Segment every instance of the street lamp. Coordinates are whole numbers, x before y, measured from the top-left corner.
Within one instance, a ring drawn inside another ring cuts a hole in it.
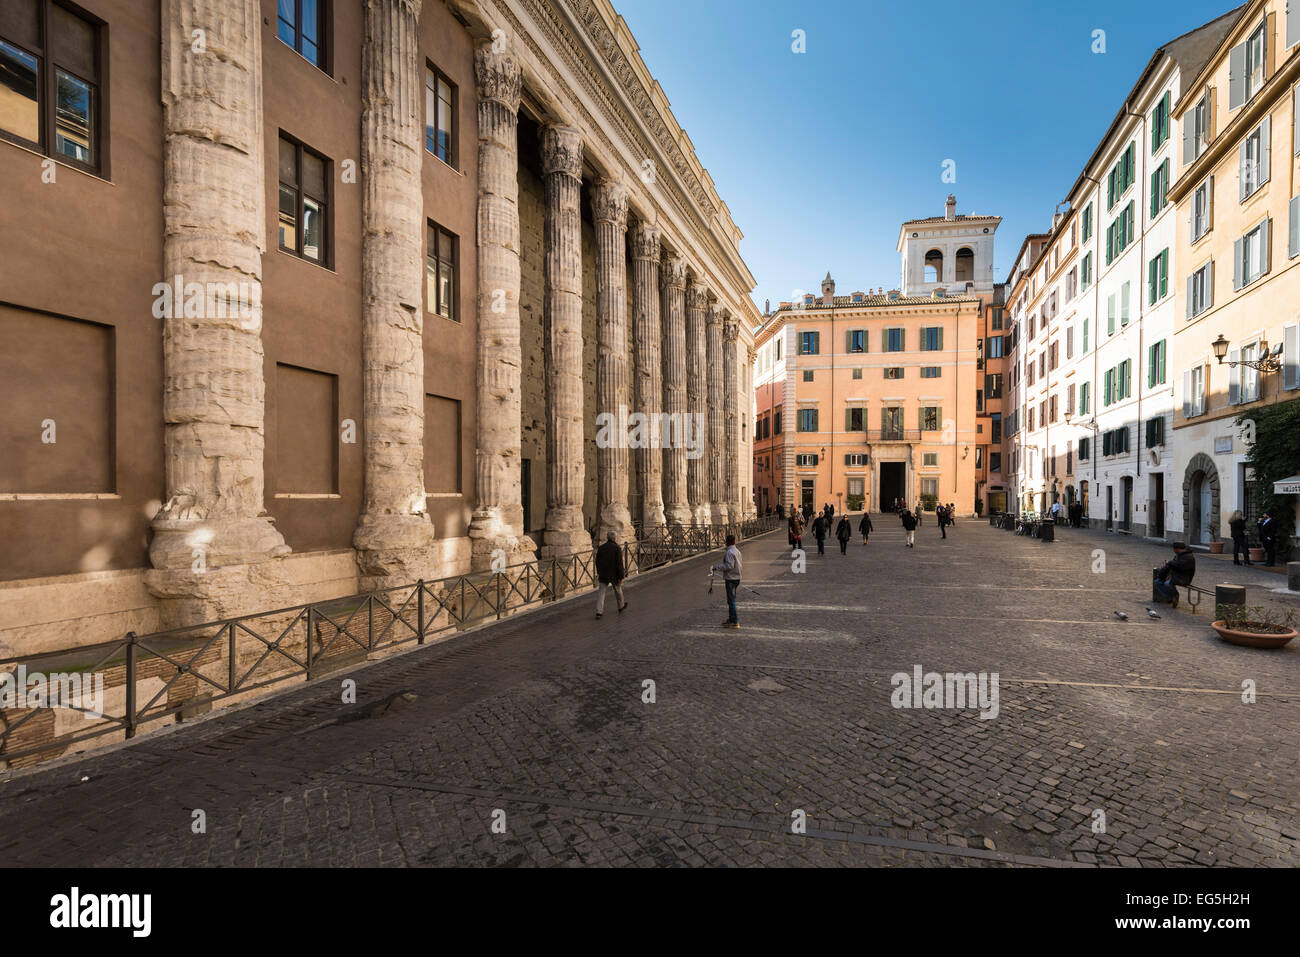
[[[1259,341],[1260,359],[1228,361],[1229,366],[1243,366],[1265,374],[1273,373],[1280,370],[1283,345],[1278,345],[1270,351],[1266,338]],[[1218,364],[1222,365],[1228,353],[1230,342],[1221,334],[1211,343]]]

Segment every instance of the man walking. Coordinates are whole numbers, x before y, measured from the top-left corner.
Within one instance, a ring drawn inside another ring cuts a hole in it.
[[[916,515],[909,510],[904,509],[901,514],[901,521],[907,535],[906,547],[914,548],[915,532],[917,525]]]
[[[812,530],[817,542],[819,555],[824,555],[824,542],[829,532],[829,520],[824,513],[818,515],[814,521],[812,526]]]
[[[739,627],[736,597],[741,578],[742,561],[734,534],[727,536],[723,563],[713,566],[712,570],[723,572],[728,606],[728,618],[721,627],[735,629]]]
[[[1277,543],[1277,521],[1266,511],[1261,514],[1261,518],[1257,526],[1262,546],[1265,552],[1266,565],[1271,568],[1275,563]]]
[[[863,538],[863,544],[868,545],[869,535],[873,529],[873,525],[869,516],[869,512],[864,510],[861,522],[859,524],[859,530]]]
[[[625,576],[622,550],[617,542],[615,531],[609,531],[605,543],[598,548],[595,557],[595,564],[598,580],[595,619],[600,619],[603,615],[607,589],[613,587],[618,605],[618,612],[622,613],[627,608],[627,603],[624,599],[621,583]]]
[[[847,553],[847,546],[851,538],[852,530],[847,515],[842,515],[836,529],[836,537],[840,545],[842,555]]]

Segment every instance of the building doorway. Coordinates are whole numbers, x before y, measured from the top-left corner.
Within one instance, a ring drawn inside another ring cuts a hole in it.
[[[1165,521],[1164,478],[1163,473],[1152,473],[1149,478],[1148,523],[1148,535],[1152,537],[1161,538],[1165,537]]]
[[[1122,514],[1121,529],[1126,532],[1131,531],[1132,519],[1133,493],[1133,481],[1132,477],[1124,477],[1122,480]]]
[[[1184,503],[1184,528],[1188,544],[1208,544],[1219,531],[1220,510],[1219,483],[1217,469],[1212,459],[1203,453],[1197,453],[1188,464],[1183,485]]]
[[[817,508],[814,504],[815,494],[815,480],[811,479],[803,479],[801,482],[801,491],[800,508],[810,507]]]
[[[1082,517],[1086,519],[1089,513],[1089,487],[1087,479],[1080,482],[1080,503],[1082,507]]]
[[[881,462],[880,466],[879,497],[879,508],[881,512],[893,512],[896,500],[903,503],[906,499],[906,462]]]
[[[1114,492],[1113,485],[1106,486],[1106,530],[1109,532],[1114,530]]]

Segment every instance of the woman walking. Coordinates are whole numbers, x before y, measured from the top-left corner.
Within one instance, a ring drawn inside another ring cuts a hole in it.
[[[803,524],[799,511],[792,510],[788,521],[789,542],[792,549],[796,549],[801,548],[801,543],[803,528]]]
[[[847,515],[842,515],[836,528],[836,537],[839,542],[841,554],[847,554],[847,547],[852,535],[852,530]]]
[[[1239,566],[1243,564],[1239,558],[1240,553],[1244,553],[1246,559],[1245,565],[1253,565],[1249,558],[1249,550],[1244,515],[1239,509],[1232,513],[1229,525],[1234,548],[1233,555],[1234,564]]]
[[[859,524],[859,530],[863,538],[863,544],[866,545],[869,539],[869,535],[873,529],[873,526],[868,512],[864,511],[861,522]]]

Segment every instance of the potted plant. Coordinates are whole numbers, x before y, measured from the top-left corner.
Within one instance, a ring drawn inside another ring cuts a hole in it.
[[[1242,646],[1272,649],[1281,648],[1297,636],[1294,610],[1288,609],[1284,611],[1264,606],[1226,605],[1221,604],[1215,609],[1218,619],[1210,625],[1224,641]]]
[[[1250,560],[1255,563],[1259,563],[1264,561],[1266,557],[1264,547],[1250,546],[1249,549]]]
[[[1222,554],[1224,549],[1225,544],[1223,540],[1217,538],[1210,542],[1208,547],[1211,554]]]

